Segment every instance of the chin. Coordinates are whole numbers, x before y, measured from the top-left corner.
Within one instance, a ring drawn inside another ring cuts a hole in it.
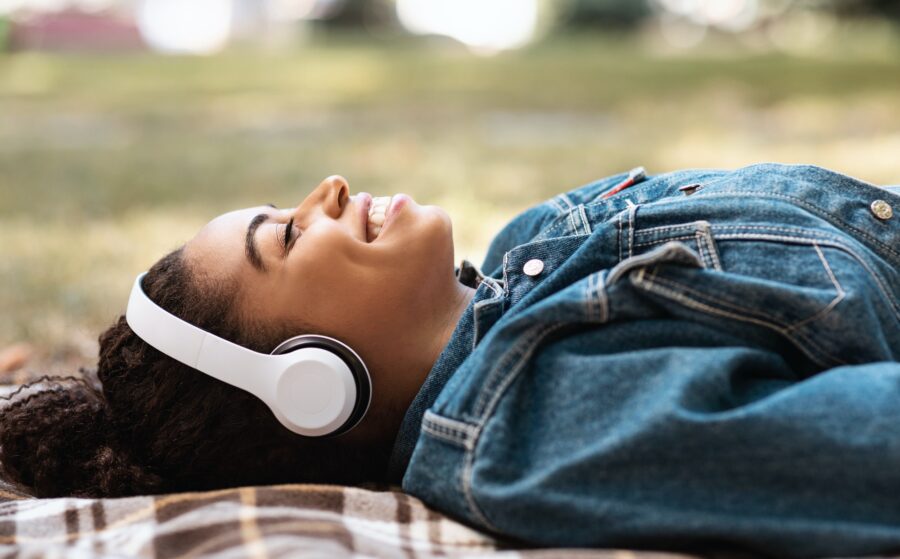
[[[448,239],[450,244],[452,245],[453,233],[452,221],[448,213],[442,208],[438,206],[428,206],[434,216],[432,227],[436,230],[434,235],[444,237]]]
[[[423,209],[426,209],[435,215],[437,219],[445,223],[448,229],[452,229],[452,221],[449,215],[442,207],[434,205],[428,205],[426,206],[422,206]]]
[[[451,261],[453,254],[453,233],[451,217],[439,206],[421,206],[415,209],[420,213],[416,216],[414,236],[414,243],[418,250],[422,251],[422,256],[433,262],[437,259],[448,258],[444,255],[448,250]]]

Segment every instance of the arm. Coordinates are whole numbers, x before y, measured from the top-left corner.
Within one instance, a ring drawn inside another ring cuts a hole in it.
[[[846,295],[836,307],[822,265],[812,247],[719,243],[725,271],[700,269],[697,264],[639,267],[637,258],[621,263],[633,269],[605,271],[592,283],[603,286],[609,319],[602,325],[588,320],[546,333],[498,401],[474,451],[473,503],[491,529],[541,545],[678,547],[721,540],[789,558],[900,550],[900,364],[879,349],[886,360],[821,367],[754,314],[764,310],[771,319],[790,324],[790,335],[800,336],[805,328],[809,344],[846,359],[863,360],[864,353],[843,351],[836,331],[851,348],[859,336],[868,336],[867,348],[898,341],[897,322],[878,322],[886,303],[846,261],[846,254],[825,250]],[[729,294],[743,294],[735,302],[749,307],[754,298],[774,304],[741,317],[722,306]],[[768,251],[758,273],[737,256]],[[510,340],[529,338],[510,328]],[[582,301],[581,307],[595,309],[598,301]],[[772,267],[771,262],[793,262],[792,267]]]
[[[837,367],[802,381],[796,380],[783,360],[771,352],[746,348],[662,347],[652,344],[590,359],[588,364],[572,349],[591,342],[587,335],[558,342],[554,359],[556,372],[580,367],[578,374],[559,374],[548,391],[535,406],[546,411],[544,428],[529,430],[526,457],[510,455],[507,465],[522,465],[521,471],[506,470],[507,483],[474,479],[475,499],[489,520],[504,533],[543,545],[636,545],[673,546],[718,540],[737,543],[781,556],[804,557],[823,554],[868,553],[900,548],[900,362],[883,362]],[[637,331],[623,323],[620,334],[631,338]],[[565,422],[550,416],[568,413]],[[604,330],[603,336],[617,336],[616,332]]]

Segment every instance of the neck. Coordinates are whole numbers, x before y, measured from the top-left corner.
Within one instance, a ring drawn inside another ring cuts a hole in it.
[[[407,410],[442,352],[449,342],[462,315],[474,296],[476,290],[460,283],[454,276],[446,306],[435,314],[435,321],[421,328],[422,335],[418,344],[413,345],[420,349],[412,360],[401,370],[395,369],[391,371],[391,379],[373,386],[373,390],[379,390],[384,393],[377,396],[373,394],[373,407],[359,426],[347,433],[344,437],[347,442],[360,442],[390,448],[393,444]],[[379,375],[380,380],[387,378]]]
[[[454,284],[448,307],[440,316],[444,317],[437,322],[434,330],[436,334],[431,337],[432,343],[431,349],[427,353],[427,369],[421,375],[418,385],[421,386],[429,372],[448,343],[465,310],[474,297],[476,290],[461,283],[454,278]]]
[[[391,414],[386,423],[385,433],[392,445],[406,412],[440,355],[449,343],[453,333],[468,305],[473,299],[476,290],[461,283],[454,277],[450,295],[446,300],[448,304],[443,310],[435,315],[435,319],[430,328],[423,328],[424,338],[422,344],[421,358],[416,365],[410,368],[404,378],[403,387],[397,386],[391,407]]]

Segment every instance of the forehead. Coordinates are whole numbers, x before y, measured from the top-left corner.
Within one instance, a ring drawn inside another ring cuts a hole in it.
[[[212,219],[200,229],[195,238],[211,235],[216,236],[229,233],[237,229],[241,233],[245,232],[247,226],[252,218],[260,213],[273,213],[275,210],[267,206],[255,206],[231,211],[220,215]]]
[[[261,213],[273,214],[277,211],[269,206],[256,206],[227,212],[216,217],[203,226],[193,238],[186,243],[185,256],[192,264],[208,274],[215,276],[219,273],[233,273],[245,265],[249,265],[246,259],[244,247],[247,228],[252,218]]]

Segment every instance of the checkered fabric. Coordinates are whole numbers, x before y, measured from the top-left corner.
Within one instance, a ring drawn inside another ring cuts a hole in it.
[[[441,557],[516,559],[610,559],[680,557],[690,556],[621,550],[557,549],[536,549],[495,538],[472,529],[423,504],[394,485],[367,484],[359,487],[319,484],[294,484],[105,499],[69,498],[38,499],[0,479],[0,557],[32,558],[157,557],[202,558],[272,558],[291,557],[340,559],[383,558],[426,559]],[[17,386],[0,386],[0,395],[10,394]]]
[[[579,558],[678,557],[674,555],[620,550],[554,549],[523,549],[484,535],[452,520],[393,487],[368,488],[313,484],[295,484],[110,499],[71,498],[35,499],[7,487],[0,489],[0,555],[7,557],[160,557],[273,558],[277,557],[344,558],[416,558],[451,557],[490,558]]]

